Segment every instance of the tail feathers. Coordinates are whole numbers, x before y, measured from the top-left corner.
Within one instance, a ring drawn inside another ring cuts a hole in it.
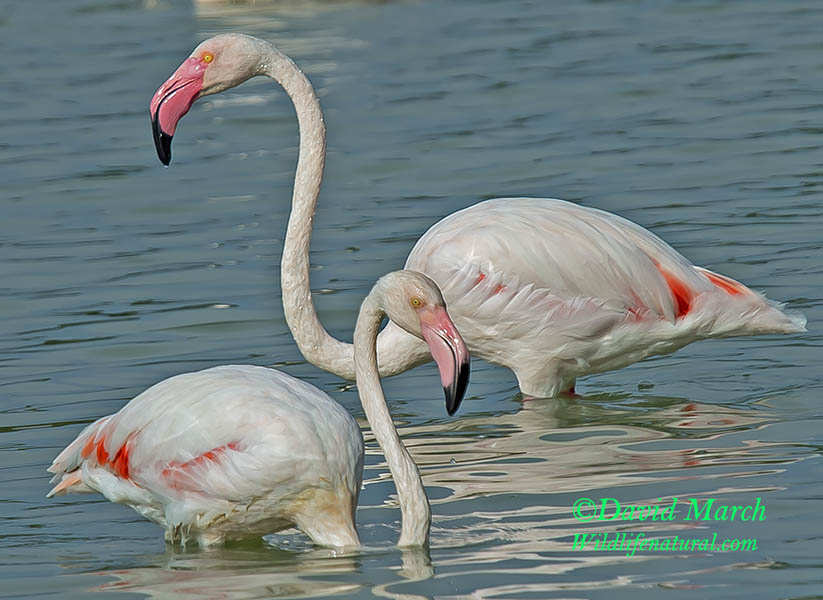
[[[754,334],[778,334],[801,333],[806,331],[807,318],[800,311],[786,311],[783,304],[771,301],[761,296],[764,304],[752,311],[749,326]]]
[[[70,493],[92,493],[96,492],[92,488],[88,487],[82,479],[81,470],[78,469],[71,472],[63,474],[59,483],[47,493],[46,497],[49,498]]]
[[[102,428],[110,419],[111,415],[99,419],[85,428],[54,460],[51,466],[47,468],[47,471],[55,474],[51,481],[54,482],[62,475],[78,468],[83,461],[82,453],[83,449],[90,440],[95,438]]]
[[[706,321],[712,323],[706,332],[706,337],[721,337],[745,335],[802,333],[806,331],[807,318],[799,311],[786,311],[783,304],[769,300],[763,295],[730,278],[699,267],[695,268],[708,278],[711,283],[726,294],[707,293],[700,296],[702,306],[695,312],[702,312],[704,317],[711,315]]]
[[[58,455],[47,469],[47,471],[54,474],[49,483],[59,482],[48,493],[46,497],[50,497],[72,493],[94,493],[95,491],[84,482],[82,478],[83,449],[89,441],[94,439],[102,427],[111,417],[106,416],[89,425]]]

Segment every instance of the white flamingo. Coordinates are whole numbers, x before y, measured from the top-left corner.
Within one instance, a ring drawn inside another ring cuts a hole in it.
[[[204,546],[251,535],[261,535],[296,526],[320,546],[359,546],[354,515],[362,480],[364,448],[358,424],[346,410],[321,390],[276,370],[252,365],[228,365],[175,376],[156,384],[127,403],[119,412],[99,419],[88,427],[58,455],[49,469],[59,482],[47,496],[76,492],[100,492],[111,501],[127,505],[164,528],[167,541],[184,543],[191,539]],[[432,516],[419,471],[395,429],[380,385],[376,357],[376,335],[384,315],[429,345],[443,377],[453,383],[446,388],[453,404],[459,404],[467,386],[468,353],[445,308],[440,292],[432,279],[411,271],[397,271],[381,278],[361,306],[354,336],[356,378],[363,409],[389,464],[397,489],[402,515],[400,546],[426,545]]]
[[[430,228],[418,241],[407,259],[406,268],[426,273],[440,285],[456,323],[474,355],[514,370],[522,393],[533,396],[551,396],[574,389],[576,377],[623,367],[652,355],[669,353],[695,340],[718,337],[805,331],[803,315],[784,313],[779,305],[732,279],[693,265],[653,233],[617,215],[555,199],[499,198],[480,203],[450,215]],[[320,187],[325,155],[325,130],[320,106],[309,80],[289,58],[265,41],[241,34],[222,34],[202,42],[152,98],[150,109],[156,146],[162,163],[169,164],[171,142],[177,123],[197,98],[222,91],[260,74],[278,81],[293,101],[299,122],[300,145],[291,212],[280,268],[285,318],[303,355],[313,364],[350,380],[354,377],[352,347],[332,337],[321,325],[312,302],[309,279],[309,248],[313,216]],[[424,345],[391,323],[377,339],[380,375],[394,375],[431,359]]]

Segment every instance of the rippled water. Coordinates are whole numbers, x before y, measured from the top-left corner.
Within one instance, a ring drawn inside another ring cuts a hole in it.
[[[0,15],[0,171],[0,346],[0,518],[0,593],[15,597],[177,598],[370,597],[415,598],[813,597],[822,594],[821,346],[823,131],[822,7],[812,1],[687,2],[315,2],[199,3],[105,0],[3,3]],[[505,195],[557,196],[620,213],[657,232],[696,262],[735,277],[807,314],[809,334],[706,342],[622,370],[579,380],[577,399],[522,401],[511,373],[476,361],[469,396],[457,418],[446,418],[436,373],[429,365],[386,382],[393,412],[423,472],[435,513],[430,554],[395,550],[399,515],[384,461],[371,437],[359,517],[365,551],[342,556],[312,547],[297,533],[207,552],[166,550],[159,528],[96,495],[46,500],[48,462],[86,423],[117,409],[146,386],[172,374],[222,363],[274,364],[321,387],[363,419],[356,394],[342,382],[303,362],[283,322],[277,273],[297,145],[294,113],[279,88],[262,80],[199,103],[177,130],[174,166],[164,170],[154,156],[147,115],[149,97],[201,38],[235,29],[266,37],[294,57],[316,84],[326,113],[331,149],[313,246],[313,282],[321,315],[334,334],[349,337],[359,302],[379,274],[400,267],[414,240],[439,217],[484,198]],[[743,506],[761,498],[768,514],[765,522],[577,522],[571,507],[581,497],[645,504],[693,498]],[[654,536],[757,538],[754,552],[582,552],[571,549],[575,534],[607,531]]]

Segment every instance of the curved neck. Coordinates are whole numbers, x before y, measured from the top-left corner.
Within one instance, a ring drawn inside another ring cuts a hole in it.
[[[320,321],[313,303],[310,284],[310,245],[313,221],[321,184],[326,152],[325,125],[320,105],[310,81],[292,60],[267,43],[268,50],[261,63],[261,73],[269,76],[282,86],[294,104],[299,126],[299,153],[294,185],[291,211],[288,223],[281,263],[281,290],[285,318],[300,351],[309,362],[340,377],[351,380],[355,378],[353,346],[337,339],[328,333]],[[390,343],[381,343],[379,371],[382,376],[391,376],[428,361],[431,357],[426,347],[412,336],[395,332]]]
[[[292,60],[272,46],[268,45],[270,55],[264,58],[262,71],[282,86],[294,104],[299,125],[299,153],[294,185],[291,211],[288,223],[281,263],[281,287],[285,319],[301,352],[309,362],[348,379],[354,379],[353,347],[336,339],[326,331],[319,319],[312,300],[310,284],[310,244],[314,215],[322,179],[326,150],[325,126],[320,105],[309,80]]]
[[[430,505],[417,466],[400,439],[388,409],[380,382],[377,367],[377,332],[385,313],[379,306],[378,292],[372,291],[362,304],[354,334],[354,357],[357,384],[362,405],[373,432],[384,454],[396,485],[402,518],[401,533],[398,546],[425,546],[428,542],[431,520]]]

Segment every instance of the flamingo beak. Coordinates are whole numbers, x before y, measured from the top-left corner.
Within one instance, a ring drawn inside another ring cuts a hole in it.
[[[470,356],[466,345],[444,307],[440,306],[432,308],[426,308],[418,311],[421,327],[422,335],[428,346],[437,365],[445,392],[447,413],[451,416],[457,411],[464,397],[470,374]]]
[[[169,165],[171,158],[171,143],[178,122],[189,110],[203,88],[203,76],[207,64],[200,59],[192,57],[184,62],[167,81],[163,83],[155,93],[150,103],[150,112],[153,136],[158,156],[163,165]]]

